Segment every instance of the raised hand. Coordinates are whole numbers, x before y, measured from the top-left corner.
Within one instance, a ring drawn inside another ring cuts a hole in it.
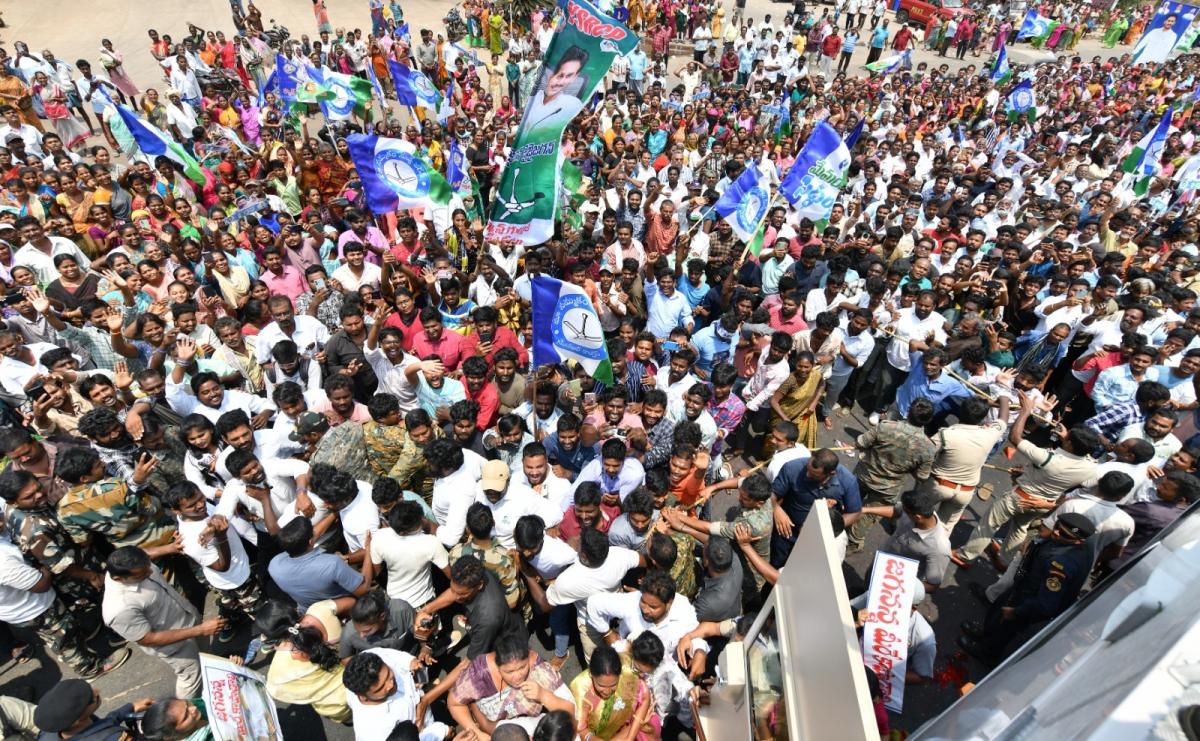
[[[125,390],[131,387],[133,383],[133,377],[129,370],[127,362],[121,359],[114,364],[113,377],[113,382],[116,388],[120,390]]]
[[[176,341],[176,353],[178,362],[185,364],[190,362],[196,356],[198,349],[196,341],[186,335],[182,335]]]
[[[123,313],[118,309],[110,307],[106,315],[106,322],[110,332],[118,332],[122,330],[124,321]]]

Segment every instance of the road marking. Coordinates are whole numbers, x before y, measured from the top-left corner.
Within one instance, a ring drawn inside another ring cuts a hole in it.
[[[115,694],[108,698],[107,699],[111,701],[135,692],[143,688],[157,683],[162,680],[152,680]]]

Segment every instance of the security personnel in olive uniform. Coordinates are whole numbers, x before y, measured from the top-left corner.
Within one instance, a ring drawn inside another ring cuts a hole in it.
[[[984,661],[995,661],[1006,655],[1008,644],[1028,627],[1055,618],[1074,603],[1092,568],[1092,555],[1085,541],[1095,533],[1096,527],[1087,517],[1078,513],[1066,513],[1059,518],[1049,538],[1039,538],[1032,541],[1019,567],[1011,589],[999,597],[990,607],[983,624],[968,622],[962,624],[963,635],[958,640],[959,648]]]

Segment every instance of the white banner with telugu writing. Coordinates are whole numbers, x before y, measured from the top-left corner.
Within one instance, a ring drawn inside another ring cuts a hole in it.
[[[868,614],[863,627],[862,648],[865,665],[876,673],[886,708],[897,713],[902,712],[911,613],[919,563],[915,560],[880,551],[876,553],[871,578],[867,608]]]
[[[265,678],[257,672],[210,654],[200,654],[203,685],[203,696],[214,741],[284,741],[274,701],[267,692]]]

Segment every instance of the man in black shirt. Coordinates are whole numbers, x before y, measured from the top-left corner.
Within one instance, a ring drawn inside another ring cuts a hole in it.
[[[444,608],[457,604],[462,606],[466,614],[465,629],[469,638],[466,658],[473,659],[491,651],[499,637],[506,635],[525,635],[525,629],[521,621],[509,607],[502,589],[496,577],[484,568],[483,564],[476,556],[468,555],[460,558],[452,564],[450,575],[451,583],[449,588],[420,610],[417,617],[417,624],[421,624]]]

